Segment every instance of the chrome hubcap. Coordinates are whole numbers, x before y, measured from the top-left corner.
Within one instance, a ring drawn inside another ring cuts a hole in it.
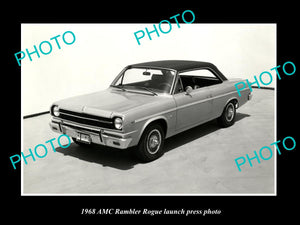
[[[233,119],[234,115],[234,108],[233,104],[229,104],[227,107],[226,114],[226,118],[228,122],[229,120],[229,122]]]
[[[159,131],[160,130],[155,129],[151,131],[148,136],[147,141],[147,150],[150,154],[154,154],[159,150],[161,143],[161,135]]]

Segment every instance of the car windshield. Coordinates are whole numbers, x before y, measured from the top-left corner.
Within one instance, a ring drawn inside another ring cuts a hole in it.
[[[122,73],[117,80],[114,81],[111,86],[119,88],[124,91],[128,89],[133,89],[146,91],[156,95],[156,93],[170,93],[171,89],[174,79],[175,75],[175,71],[164,69],[160,69],[138,68],[129,68]]]

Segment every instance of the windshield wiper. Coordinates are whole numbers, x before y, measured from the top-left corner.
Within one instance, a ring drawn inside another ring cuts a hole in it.
[[[112,87],[120,89],[123,91],[126,91],[126,89],[121,86],[113,85],[109,85]]]
[[[134,86],[126,85],[126,87],[137,88],[139,88],[147,91],[151,93],[152,93],[152,94],[157,96],[157,93],[150,89],[146,87],[140,86]],[[115,85],[111,85],[109,86],[114,87],[122,90],[123,91],[127,91],[124,87],[124,86]]]
[[[152,90],[146,87],[142,86],[131,86],[135,88],[137,88],[135,87],[140,88],[152,93],[153,95],[157,96],[158,94]]]

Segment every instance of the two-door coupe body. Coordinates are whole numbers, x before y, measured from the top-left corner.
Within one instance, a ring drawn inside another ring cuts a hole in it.
[[[125,67],[114,80],[108,89],[93,93],[74,97],[55,102],[50,108],[51,117],[50,126],[53,131],[66,134],[71,137],[76,144],[87,144],[94,143],[121,149],[126,149],[136,145],[135,151],[138,157],[144,161],[151,161],[161,156],[164,152],[163,147],[165,139],[186,130],[204,123],[213,119],[218,119],[219,124],[224,127],[230,126],[235,122],[236,109],[252,98],[249,88],[244,89],[239,97],[234,85],[242,79],[229,80],[221,73],[215,65],[205,62],[178,60],[164,60],[135,64]]]

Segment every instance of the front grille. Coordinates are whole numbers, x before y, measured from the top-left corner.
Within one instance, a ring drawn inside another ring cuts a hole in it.
[[[113,119],[109,118],[101,117],[84,113],[80,113],[62,109],[58,109],[60,113],[59,118],[64,119],[75,122],[83,124],[90,125],[98,127],[111,129],[115,129],[113,121]]]

